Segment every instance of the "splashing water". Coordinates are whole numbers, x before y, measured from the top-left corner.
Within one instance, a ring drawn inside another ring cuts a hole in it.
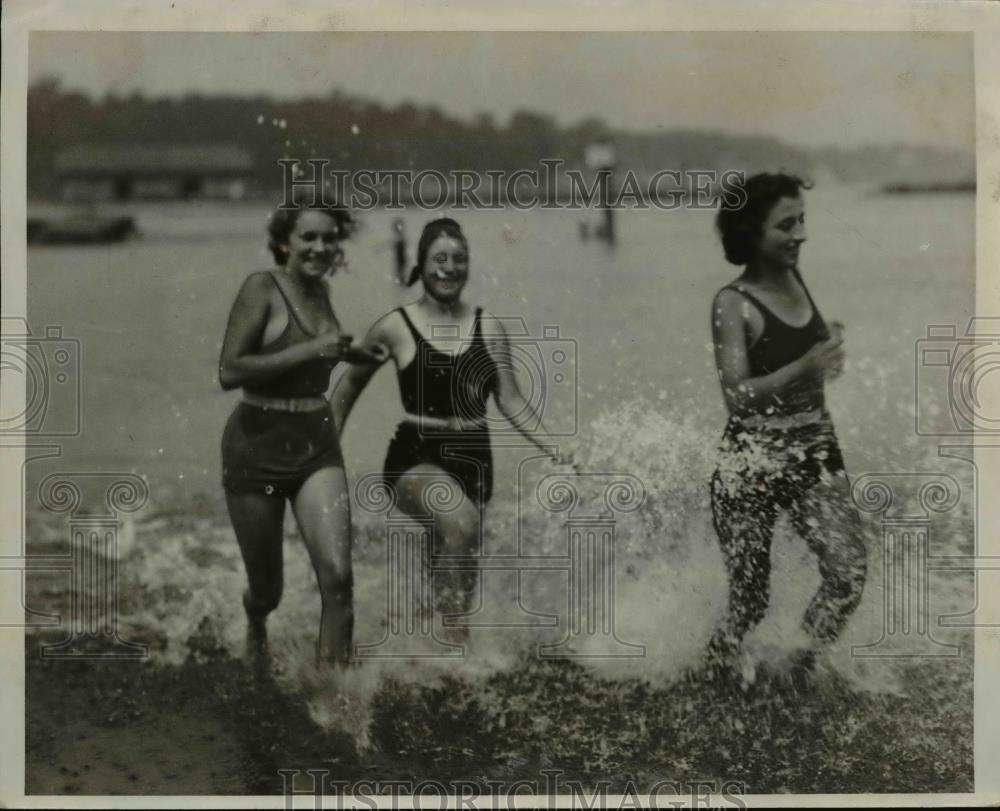
[[[700,429],[692,417],[671,415],[660,405],[639,397],[592,421],[577,457],[584,475],[575,478],[578,511],[596,513],[606,508],[604,488],[614,477],[636,476],[645,492],[641,507],[614,515],[614,628],[618,641],[646,648],[641,656],[579,656],[573,661],[596,679],[666,689],[701,659],[707,641],[727,602],[726,573],[712,524],[708,483],[716,461],[717,434]],[[565,569],[520,573],[493,570],[482,577],[481,608],[464,658],[421,658],[419,646],[404,657],[367,659],[337,676],[316,669],[313,659],[319,611],[319,591],[304,547],[290,527],[285,559],[285,597],[268,622],[275,676],[282,689],[301,696],[316,724],[350,733],[359,752],[372,746],[370,730],[386,690],[397,696],[448,688],[452,697],[468,692],[491,719],[504,719],[512,711],[511,696],[496,689],[496,679],[514,678],[538,653],[540,645],[559,643],[566,634],[567,576]],[[180,667],[192,656],[192,637],[206,637],[234,658],[243,654],[245,620],[240,600],[246,577],[230,526],[218,518],[145,515],[125,535],[135,535],[122,549],[121,626],[124,637],[152,642],[155,662]],[[747,654],[760,665],[779,671],[790,653],[807,643],[798,623],[819,582],[815,558],[786,522],[779,522],[772,549],[772,598],[767,616],[746,641]],[[882,566],[878,523],[866,520],[869,571],[864,597],[843,635],[823,656],[822,667],[864,692],[900,692],[901,660],[852,657],[852,646],[878,640],[882,629]],[[566,560],[569,543],[565,515],[541,510],[535,495],[548,469],[526,473],[517,491],[524,497],[489,505],[483,544],[486,554],[513,553]],[[386,615],[385,527],[378,517],[355,511],[355,638],[360,644],[378,641],[391,617]],[[968,499],[934,525],[939,552],[969,551],[971,540],[971,507]],[[969,580],[961,577],[932,578],[933,611],[957,613],[969,608]],[[571,654],[607,654],[607,637],[583,635],[572,640]],[[562,618],[558,627],[495,627],[548,615]]]
[[[680,677],[697,662],[727,600],[727,577],[711,517],[709,483],[723,426],[706,315],[692,301],[706,302],[725,276],[706,212],[630,214],[616,255],[575,243],[575,213],[534,212],[508,224],[518,240],[503,239],[510,212],[466,218],[479,258],[474,281],[496,307],[510,307],[535,325],[559,321],[561,336],[580,338],[580,430],[573,453],[588,476],[574,478],[578,512],[605,510],[608,481],[636,477],[646,496],[637,509],[614,512],[614,625],[620,642],[646,646],[642,657],[539,660],[538,646],[561,642],[570,616],[567,570],[483,573],[481,622],[536,623],[533,627],[473,627],[465,658],[372,658],[334,679],[312,665],[321,604],[312,567],[288,518],[283,602],[269,620],[275,691],[236,695],[234,705],[250,730],[254,699],[278,707],[257,744],[262,754],[272,750],[269,736],[293,727],[282,742],[313,741],[308,724],[343,732],[358,750],[403,753],[399,769],[440,746],[485,751],[482,775],[503,764],[521,773],[548,761],[593,772],[654,761],[665,777],[726,775],[757,787],[868,790],[962,790],[971,771],[971,648],[967,629],[934,627],[935,638],[964,646],[962,659],[914,660],[853,657],[851,650],[883,635],[883,526],[875,513],[862,515],[869,564],[864,596],[839,640],[822,655],[812,687],[798,694],[774,678],[801,640],[798,624],[819,582],[816,559],[783,517],[773,537],[770,610],[744,645],[759,670],[754,690],[732,701]],[[219,294],[258,256],[265,210],[205,207],[184,214],[176,206],[143,208],[144,231],[162,236],[135,249],[155,272],[136,278],[134,250],[80,251],[72,279],[64,273],[64,255],[40,250],[30,257],[37,317],[78,327],[102,384],[85,387],[87,413],[110,415],[90,422],[79,446],[61,463],[79,469],[138,469],[150,477],[158,501],[123,530],[119,552],[120,631],[124,638],[152,646],[152,673],[191,682],[191,692],[216,696],[205,674],[238,680],[246,626],[240,597],[247,579],[231,527],[221,507],[211,453],[230,403],[206,400],[218,354],[203,325],[224,323],[228,300]],[[956,509],[931,516],[934,555],[970,554],[973,550],[972,467],[940,456],[933,441],[914,434],[913,343],[930,323],[957,322],[972,312],[973,233],[952,223],[973,221],[971,200],[891,201],[844,192],[824,205],[817,190],[810,281],[824,307],[851,325],[849,372],[828,394],[851,478],[867,473],[948,472],[964,493]],[[566,513],[543,509],[538,499],[554,469],[539,461],[522,466],[496,449],[497,490],[487,512],[483,552],[568,559],[573,525]],[[363,645],[379,641],[397,610],[387,610],[384,517],[354,509],[355,639]],[[362,474],[378,466],[395,392],[369,390],[370,415],[357,414],[344,450]],[[381,278],[358,272],[337,282],[338,311],[359,332],[387,307]],[[969,611],[976,603],[971,573],[930,573],[930,616]],[[66,554],[66,516],[29,513],[28,542],[40,553]],[[123,301],[115,333],[79,304],[113,279]],[[61,612],[68,601],[65,581],[30,577],[27,605]],[[855,231],[878,221],[886,248],[868,258],[844,252]],[[136,369],[149,367],[172,380],[168,408],[157,409]],[[353,242],[352,255],[377,265],[376,226]],[[912,256],[912,233],[933,233],[947,249]],[[945,386],[937,402],[921,403],[922,415],[934,424],[948,418]],[[143,319],[151,287],[175,319]],[[569,640],[577,653],[600,653],[604,639],[582,635]],[[294,133],[268,114],[276,145]],[[897,494],[900,508],[916,500],[916,490]],[[677,350],[651,353],[668,336]],[[125,333],[146,338],[121,344]]]

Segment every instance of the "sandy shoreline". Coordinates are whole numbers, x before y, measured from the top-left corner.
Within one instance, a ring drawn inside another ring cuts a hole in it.
[[[657,781],[739,780],[752,792],[961,792],[973,790],[971,671],[934,663],[907,671],[907,696],[860,694],[837,677],[819,677],[814,692],[798,695],[779,674],[764,674],[749,694],[729,693],[708,686],[679,683],[656,689],[644,683],[603,682],[570,662],[528,663],[476,685],[448,677],[429,687],[385,682],[372,701],[371,747],[361,753],[344,731],[321,729],[310,717],[304,699],[253,673],[206,638],[190,640],[191,656],[183,666],[40,660],[35,636],[27,641],[26,788],[27,794],[282,794],[281,769],[324,769],[337,780],[472,780],[488,791],[487,780],[545,780],[543,769],[562,769],[564,779],[591,786],[604,779],[618,787],[651,785]]]

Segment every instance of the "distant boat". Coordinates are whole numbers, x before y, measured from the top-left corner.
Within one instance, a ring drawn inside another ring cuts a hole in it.
[[[121,242],[139,233],[133,217],[124,216],[76,215],[62,218],[29,217],[27,221],[27,244],[67,245],[72,244],[97,244]]]
[[[950,192],[976,192],[976,182],[974,178],[969,180],[914,183],[908,182],[896,182],[883,185],[882,192],[888,194],[904,194]]]

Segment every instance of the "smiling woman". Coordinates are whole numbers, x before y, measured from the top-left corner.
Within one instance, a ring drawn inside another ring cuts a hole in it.
[[[340,241],[347,235],[351,217],[341,207],[278,208],[269,222],[269,247],[280,270],[256,272],[247,277],[232,307],[220,358],[219,377],[223,389],[243,387],[244,398],[229,418],[222,441],[223,475],[227,504],[250,582],[243,599],[248,619],[248,652],[262,658],[266,647],[266,617],[280,602],[283,582],[283,526],[286,498],[291,503],[319,583],[322,611],[317,652],[320,660],[344,663],[349,659],[353,629],[351,545],[349,504],[343,460],[326,393],[333,369],[341,362],[371,363],[371,354],[351,346],[351,337],[342,333],[330,302],[330,292],[325,278],[343,262]]]
[[[444,218],[427,223],[420,237],[409,285],[422,281],[424,294],[418,301],[390,312],[374,324],[364,342],[369,351],[394,360],[405,414],[391,441],[384,462],[384,480],[394,488],[400,508],[411,517],[427,518],[429,504],[449,504],[449,509],[432,510],[438,553],[461,556],[472,555],[480,538],[483,513],[493,489],[493,463],[486,407],[491,395],[505,418],[533,444],[559,462],[554,443],[517,383],[509,340],[501,322],[480,307],[472,307],[461,298],[469,275],[470,255],[468,241],[456,220]],[[442,585],[436,601],[440,612],[459,616],[469,610],[478,576],[476,571],[458,571],[434,580]],[[355,366],[338,380],[332,399],[337,427],[341,430],[356,401],[374,374],[375,366]],[[466,638],[466,628],[452,626],[455,641]],[[458,338],[435,338],[435,331]]]
[[[786,174],[759,174],[745,181],[745,206],[720,209],[717,222],[727,261],[746,268],[741,276],[718,292],[713,306],[712,325],[719,378],[730,417],[725,430],[721,458],[711,482],[713,519],[729,572],[729,608],[710,643],[710,667],[716,675],[729,673],[744,636],[762,619],[769,603],[770,547],[779,509],[787,510],[796,529],[818,557],[822,584],[807,609],[802,625],[813,643],[794,658],[793,673],[805,677],[811,670],[820,644],[834,640],[862,597],[866,564],[858,517],[852,508],[848,481],[841,452],[825,402],[824,383],[842,375],[844,359],[842,326],[835,321],[828,327],[808,292],[799,270],[800,249],[805,240],[804,181]],[[752,665],[744,666],[744,680],[753,681]]]

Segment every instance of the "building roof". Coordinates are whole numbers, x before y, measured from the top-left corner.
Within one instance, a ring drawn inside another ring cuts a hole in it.
[[[233,144],[104,144],[82,143],[65,148],[55,155],[55,169],[58,174],[79,176],[138,175],[171,175],[192,173],[214,175],[246,174],[253,168],[253,157],[249,150]]]

